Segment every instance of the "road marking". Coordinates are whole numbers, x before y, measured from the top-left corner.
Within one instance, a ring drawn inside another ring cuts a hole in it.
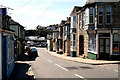
[[[52,63],[52,61],[51,60],[47,60],[47,61]]]
[[[118,72],[118,70],[113,70],[116,72]]]
[[[41,55],[41,57],[45,59],[49,62],[53,62],[50,60],[49,60]]]
[[[85,80],[88,80],[83,77],[77,74],[73,74],[76,76]]]
[[[57,66],[61,68],[66,71],[68,71],[68,70],[61,66],[57,64],[54,64]]]
[[[41,56],[43,58],[47,60],[45,57]]]

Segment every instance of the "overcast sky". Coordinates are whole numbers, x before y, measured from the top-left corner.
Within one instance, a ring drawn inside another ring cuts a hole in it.
[[[71,12],[75,5],[76,6],[83,6],[87,0],[0,0],[0,5],[3,5],[7,7],[13,8],[15,10],[10,10],[8,11],[8,15],[12,16],[12,17],[15,21],[20,23],[21,25],[26,26],[27,29],[35,29],[37,25],[47,26],[50,25],[55,24],[59,24],[61,20],[66,20],[66,17],[69,17]]]

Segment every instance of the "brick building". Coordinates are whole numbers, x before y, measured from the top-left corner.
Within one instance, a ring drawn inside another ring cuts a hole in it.
[[[113,0],[111,0],[111,2],[108,0],[104,0],[104,2],[99,2],[99,0],[95,1],[96,0],[88,0],[85,5],[81,8],[77,14],[77,22],[78,20],[77,29],[77,56],[81,56],[85,58],[94,59],[108,59],[114,56],[116,56],[120,55],[120,14],[120,4],[119,0],[116,0],[116,2]]]

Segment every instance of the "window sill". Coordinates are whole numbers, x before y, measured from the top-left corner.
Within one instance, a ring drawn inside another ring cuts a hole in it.
[[[91,51],[89,50],[87,51],[93,54],[97,54],[97,52],[95,51]]]

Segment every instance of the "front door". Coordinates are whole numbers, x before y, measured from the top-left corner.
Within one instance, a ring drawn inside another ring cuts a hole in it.
[[[110,55],[110,38],[100,38],[99,41],[99,58],[102,59],[108,59]]]
[[[79,55],[85,54],[84,53],[84,36],[82,35],[80,35],[79,40]]]
[[[67,50],[67,54],[69,57],[70,53],[70,41],[68,39],[67,44],[67,48],[66,46]]]

